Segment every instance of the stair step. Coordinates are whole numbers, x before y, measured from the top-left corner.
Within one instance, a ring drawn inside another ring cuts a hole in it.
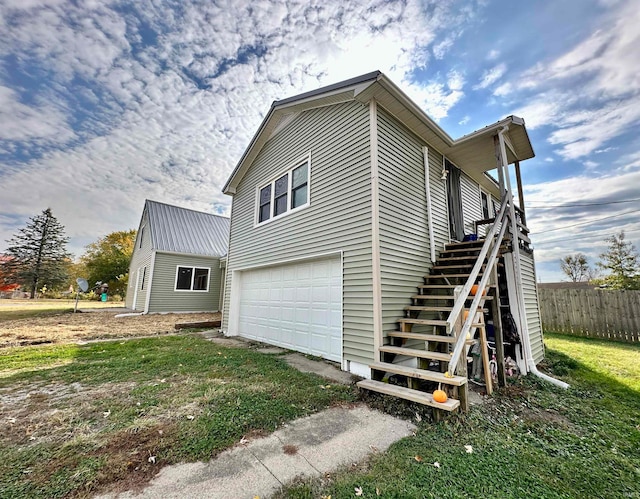
[[[414,349],[402,347],[397,347],[386,345],[380,347],[379,350],[383,352],[414,357],[425,358],[435,360],[444,361],[448,362],[451,358],[451,354],[447,353],[437,352],[433,352],[424,350]]]
[[[413,368],[405,366],[381,362],[377,362],[368,366],[372,369],[380,371],[389,372],[413,378],[436,382],[456,386],[463,386],[467,381],[466,377],[460,376],[446,377],[443,373],[421,369]]]
[[[468,279],[470,273],[460,273],[456,274],[427,274],[422,277],[429,280],[434,279],[446,279],[453,278]],[[481,278],[483,274],[481,271],[478,275],[478,278]]]
[[[452,336],[422,333],[418,333],[395,331],[390,331],[385,334],[391,337],[395,337],[425,341],[430,341],[446,343],[451,343],[451,344],[456,342],[456,338]]]
[[[437,326],[446,326],[448,321],[444,320],[424,319],[401,318],[396,322],[401,323],[420,325]]]
[[[439,258],[446,258],[450,254],[454,255],[461,253],[475,253],[475,256],[479,255],[480,251],[481,251],[481,247],[470,247],[466,248],[458,248],[448,249],[443,251],[439,254]],[[505,252],[509,250],[508,245],[503,244],[500,248],[500,252]]]
[[[442,284],[434,285],[432,284],[428,285],[424,284],[426,285],[421,285],[417,286],[418,288],[431,289],[452,289],[456,288],[459,284]]]
[[[465,248],[480,247],[480,248],[484,245],[485,239],[479,239],[476,241],[458,242],[450,243],[446,244],[445,249],[446,250],[461,248]]]
[[[414,299],[418,299],[425,300],[429,299],[438,300],[453,300],[456,298],[452,295],[412,295],[411,298]],[[490,295],[486,295],[482,297],[485,300],[492,300],[494,297]],[[468,300],[471,300],[475,297],[472,295],[468,296]]]
[[[444,257],[440,256],[437,261],[437,263],[444,262],[452,262],[470,260],[477,260],[478,256],[479,255],[465,255],[467,256],[448,257]]]
[[[454,308],[451,306],[444,306],[440,307],[434,306],[405,306],[403,310],[408,311],[433,312],[449,312]],[[488,313],[488,309],[482,309],[483,313]]]
[[[434,306],[428,307],[430,306],[405,306],[404,309],[405,311],[409,311],[432,312],[449,312],[454,308],[451,306],[447,307],[447,306],[440,307]]]
[[[460,403],[457,399],[449,399],[443,403],[435,402],[431,394],[399,386],[371,380],[364,380],[357,383],[357,387],[401,398],[432,407],[448,411],[452,411],[459,407]]]
[[[471,269],[473,268],[475,264],[459,264],[457,265],[436,265],[431,268],[432,271],[460,270],[465,269]],[[486,264],[483,264],[482,267],[486,267]]]

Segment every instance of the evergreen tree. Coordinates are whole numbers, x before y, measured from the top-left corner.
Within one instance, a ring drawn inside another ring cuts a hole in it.
[[[9,263],[17,281],[30,291],[31,298],[35,298],[36,290],[45,285],[51,290],[66,282],[70,255],[65,248],[69,240],[64,234],[64,228],[53,215],[49,207],[40,214],[31,218],[25,228],[20,229],[18,233],[8,241],[9,245],[6,254],[12,258]]]
[[[640,289],[640,256],[632,243],[625,240],[625,235],[623,230],[619,234],[615,234],[606,240],[609,244],[608,251],[599,255],[602,261],[597,263],[599,267],[610,273],[602,280],[612,288],[617,289]]]

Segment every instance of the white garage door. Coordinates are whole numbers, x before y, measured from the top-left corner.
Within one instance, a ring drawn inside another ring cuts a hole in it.
[[[239,334],[247,338],[280,346],[340,362],[342,358],[342,282],[341,261],[339,257],[246,271],[242,272],[240,301]]]

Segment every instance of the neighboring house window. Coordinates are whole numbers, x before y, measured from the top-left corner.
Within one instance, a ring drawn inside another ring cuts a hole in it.
[[[147,267],[144,267],[143,269],[141,281],[141,285],[140,289],[143,290],[144,290],[144,286],[146,274]]]
[[[208,291],[209,283],[209,278],[210,268],[203,268],[182,266],[178,266],[177,269],[175,291]]]
[[[309,204],[309,175],[310,161],[308,157],[297,163],[296,166],[268,184],[259,189],[258,200],[258,223],[262,223],[274,218],[291,212]]]
[[[144,232],[144,227],[142,227],[140,231],[139,246],[139,248],[143,248],[142,247]]]

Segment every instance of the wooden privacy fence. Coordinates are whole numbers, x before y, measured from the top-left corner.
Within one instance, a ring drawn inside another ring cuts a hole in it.
[[[630,342],[640,342],[640,291],[592,289],[545,289],[539,288],[539,298],[542,324],[545,330],[583,336],[611,339]]]

